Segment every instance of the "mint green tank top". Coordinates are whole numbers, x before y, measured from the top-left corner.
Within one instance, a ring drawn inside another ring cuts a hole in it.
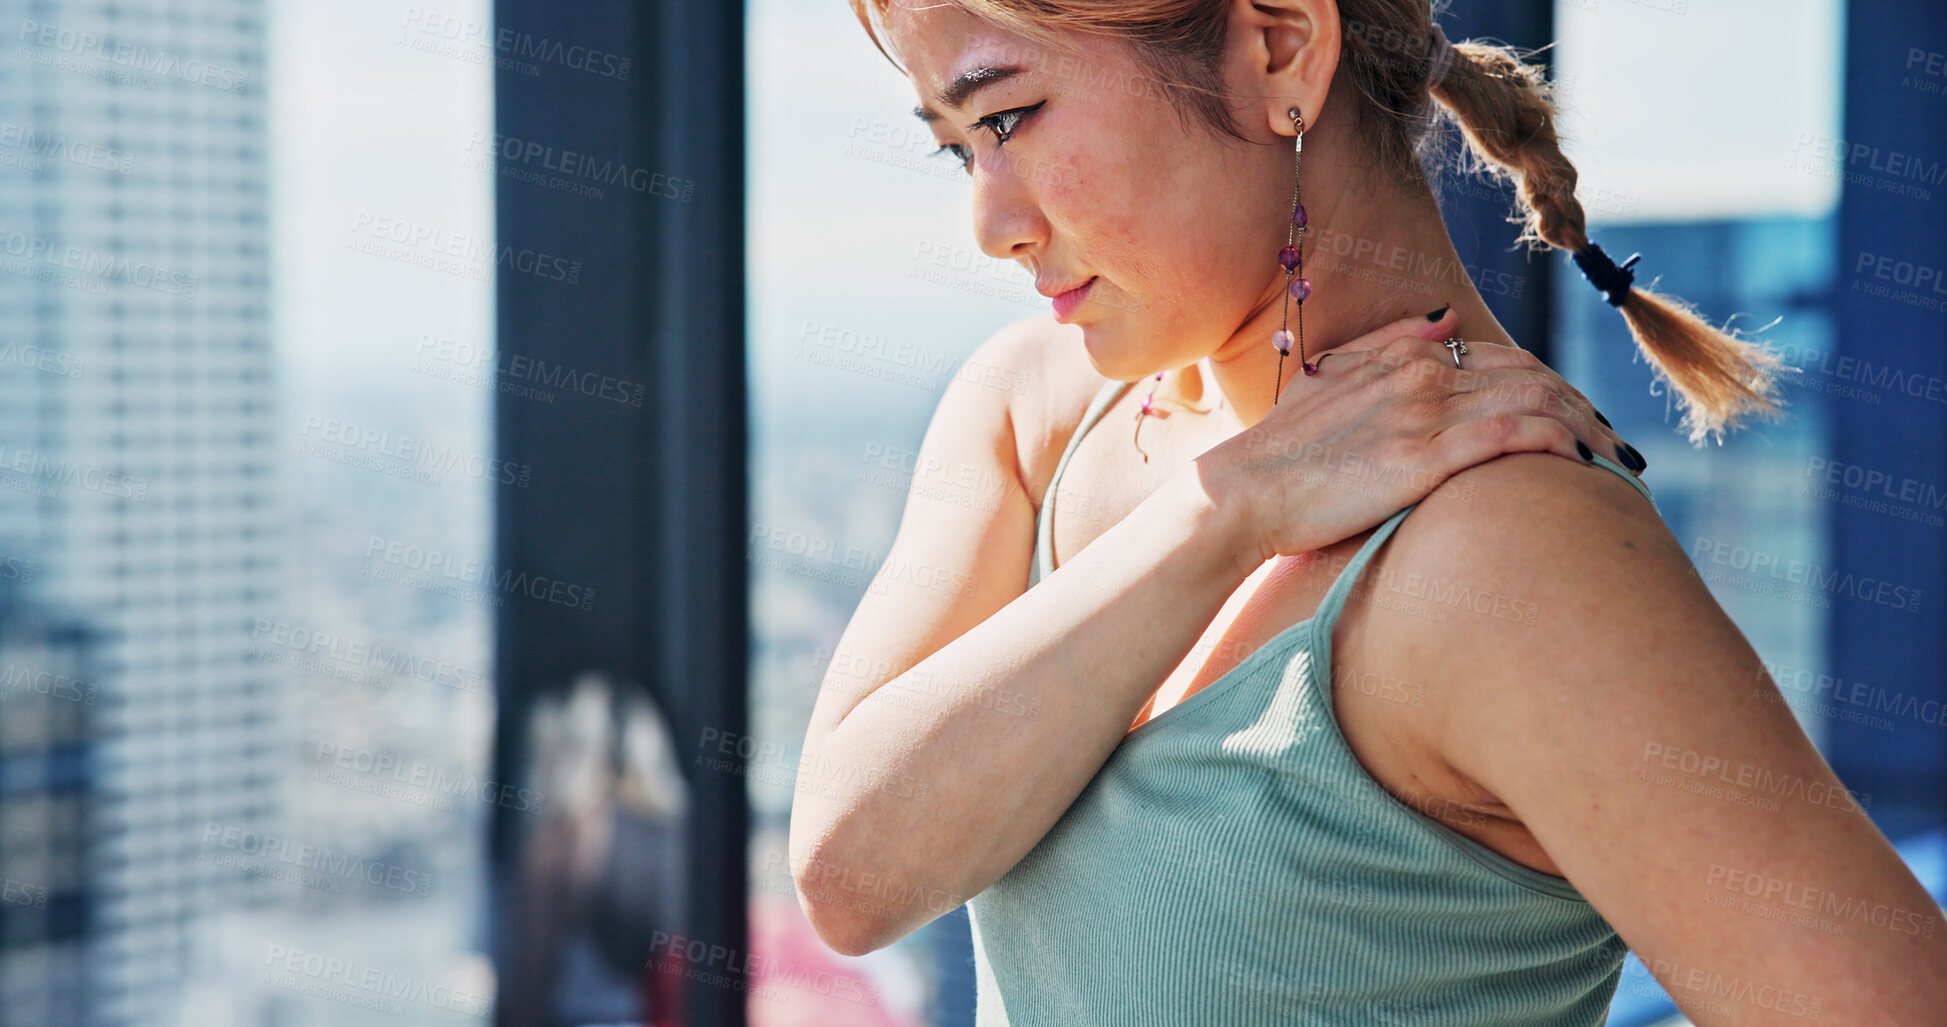
[[[1617,984],[1627,945],[1567,880],[1516,863],[1391,796],[1358,762],[1336,724],[1329,685],[1332,629],[1360,572],[1417,503],[1383,521],[1337,577],[1313,617],[1285,629],[1220,678],[1133,730],[1042,840],[1011,870],[968,903],[974,945],[978,1027],[1218,1027],[1265,1025],[1601,1025]],[[1110,382],[1096,398],[1061,459],[1042,505],[1033,580],[1047,576],[1053,488],[1081,436],[1131,383]],[[1654,499],[1630,471],[1599,455],[1597,461]]]

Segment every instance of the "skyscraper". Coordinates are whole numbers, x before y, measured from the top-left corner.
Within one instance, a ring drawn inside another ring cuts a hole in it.
[[[98,697],[92,683],[93,637],[84,625],[63,620],[20,600],[17,582],[0,575],[0,1025],[83,1023],[89,989],[86,945],[94,895],[88,869],[92,823],[93,715]]]
[[[258,0],[208,0],[195,6],[136,0],[105,5],[52,2],[11,3],[0,20],[0,524],[0,570],[32,598],[85,619],[100,635],[91,657],[91,823],[83,870],[92,901],[86,947],[90,1024],[147,1023],[171,1003],[202,918],[258,900],[268,882],[212,859],[211,830],[277,831],[278,665],[251,658],[253,620],[276,601],[281,563],[269,316],[265,5]]]

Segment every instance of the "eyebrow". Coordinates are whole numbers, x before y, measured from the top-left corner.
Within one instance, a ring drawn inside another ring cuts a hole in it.
[[[1010,65],[996,66],[976,66],[961,73],[938,95],[938,102],[943,106],[951,108],[961,108],[972,95],[987,86],[1000,82],[1026,71],[1023,67]],[[942,114],[921,104],[913,109],[915,117],[930,124],[943,118]]]

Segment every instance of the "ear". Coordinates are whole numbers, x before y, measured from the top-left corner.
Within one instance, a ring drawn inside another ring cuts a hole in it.
[[[1226,68],[1234,94],[1239,99],[1240,124],[1262,123],[1274,134],[1292,136],[1294,126],[1288,112],[1295,106],[1301,113],[1307,133],[1315,126],[1323,110],[1339,62],[1341,24],[1336,0],[1232,0],[1227,41]]]

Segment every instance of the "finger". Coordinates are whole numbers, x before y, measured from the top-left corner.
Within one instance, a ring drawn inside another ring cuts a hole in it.
[[[1408,336],[1428,341],[1442,340],[1454,334],[1457,317],[1450,306],[1431,312],[1439,316],[1430,320],[1427,315],[1412,315],[1384,325],[1328,352],[1341,353],[1367,352],[1382,348],[1397,338]]]
[[[1612,429],[1594,415],[1594,408],[1581,394],[1543,365],[1536,364],[1537,370],[1515,367],[1483,370],[1471,375],[1449,403],[1461,417],[1483,417],[1502,412],[1546,415],[1560,421],[1587,446],[1638,475],[1644,468],[1644,460]]]
[[[1481,372],[1512,368],[1531,369],[1543,366],[1529,354],[1511,345],[1461,339],[1443,330],[1447,321],[1428,324],[1428,330],[1414,330],[1404,334],[1384,335],[1398,325],[1362,337],[1356,342],[1364,348],[1352,350],[1350,346],[1334,348],[1330,353],[1344,353],[1348,362],[1366,368],[1375,375],[1396,369],[1401,364],[1416,363],[1415,387],[1432,387],[1435,382],[1444,383],[1448,392],[1471,389],[1470,378]]]
[[[1434,362],[1431,375],[1417,376],[1405,387],[1417,390],[1445,388],[1449,394],[1512,390],[1515,397],[1533,400],[1526,406],[1504,403],[1495,411],[1522,414],[1535,412],[1555,418],[1571,433],[1567,451],[1573,453],[1576,439],[1640,476],[1646,461],[1603,421],[1586,398],[1529,352],[1503,343],[1473,341],[1458,367],[1452,366],[1453,352],[1444,344],[1451,335],[1456,315],[1444,307],[1434,321],[1418,315],[1392,322],[1317,357],[1314,365],[1324,374],[1326,356],[1341,355],[1342,361],[1333,362],[1338,377],[1349,372],[1340,362],[1365,367],[1371,376],[1384,372],[1384,365],[1402,357],[1425,356]]]
[[[1503,412],[1489,416],[1468,418],[1438,432],[1430,440],[1430,464],[1442,481],[1452,474],[1507,453],[1524,452],[1549,452],[1585,465],[1590,464],[1577,449],[1577,437],[1560,421],[1549,416]]]

